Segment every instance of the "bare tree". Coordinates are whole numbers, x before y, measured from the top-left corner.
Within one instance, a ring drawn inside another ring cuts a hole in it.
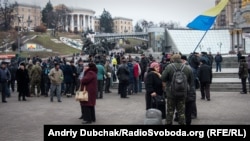
[[[12,4],[13,3],[11,3],[7,0],[0,0],[0,28],[4,30],[9,30],[11,27],[11,20],[13,19],[14,15],[12,15],[14,9],[17,4],[16,2]]]
[[[146,32],[149,30],[147,29],[154,26],[154,22],[152,21],[148,21],[144,19],[143,19],[137,22],[139,27],[142,27],[140,28],[144,31],[142,32]]]
[[[67,22],[66,24],[66,19],[67,13],[71,12],[70,11],[68,7],[67,7],[63,4],[56,6],[53,11],[53,19],[52,21],[55,26],[55,28],[57,31],[64,30],[66,26]]]
[[[160,22],[159,25],[161,27],[169,29],[173,29],[180,28],[180,24],[177,22],[170,21],[168,22]]]
[[[147,32],[148,26],[148,22],[146,20],[142,20],[141,23],[142,27],[144,32]]]

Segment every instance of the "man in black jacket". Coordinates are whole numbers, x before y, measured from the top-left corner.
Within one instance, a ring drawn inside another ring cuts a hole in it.
[[[201,62],[200,68],[198,70],[198,75],[200,82],[201,99],[204,100],[205,98],[205,96],[207,100],[210,101],[210,85],[212,81],[212,71],[211,67],[206,64],[205,60],[201,60],[200,62]]]
[[[127,65],[126,59],[123,56],[122,60],[122,64],[120,65],[119,66],[117,71],[117,75],[119,80],[118,93],[120,93],[121,98],[130,98],[128,97],[127,96],[127,89],[129,82],[129,71]]]

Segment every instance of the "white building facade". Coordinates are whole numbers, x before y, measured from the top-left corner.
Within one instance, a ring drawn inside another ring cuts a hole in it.
[[[83,8],[79,9],[70,9],[71,12],[70,12],[66,14],[65,23],[66,23],[65,30],[68,32],[76,32],[74,31],[82,32],[87,30],[88,29],[92,29],[94,32],[94,19],[95,11],[87,9],[82,9]]]

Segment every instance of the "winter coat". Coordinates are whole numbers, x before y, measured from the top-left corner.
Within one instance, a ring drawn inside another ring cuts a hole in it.
[[[197,74],[200,82],[203,83],[207,83],[205,82],[211,83],[212,81],[212,71],[211,67],[206,64],[201,64],[198,70]]]
[[[248,65],[246,61],[247,60],[240,60],[239,70],[238,74],[240,79],[245,78],[249,77],[248,76]]]
[[[88,90],[88,101],[80,101],[81,105],[84,106],[94,106],[96,105],[96,101],[97,85],[97,73],[89,69],[84,72],[84,76],[81,81],[81,89],[82,91],[85,85],[86,87],[87,92]]]
[[[17,91],[19,92],[28,93],[29,85],[30,78],[29,77],[28,70],[26,69],[23,70],[19,68],[16,72],[17,87]]]
[[[69,65],[65,65],[64,69],[63,70],[64,79],[64,83],[72,83],[73,81],[73,77],[74,79],[73,74],[73,72],[71,66]]]
[[[169,89],[171,89],[170,85],[171,87],[172,78],[174,74],[175,71],[174,70],[171,65],[170,63],[165,69],[162,74],[162,79],[163,83],[166,83],[166,90],[167,98],[173,99],[175,98],[173,94],[171,94],[171,90]],[[191,68],[186,66],[183,70],[184,74],[186,75],[187,81],[189,86],[192,85],[193,81],[194,81],[192,69]],[[182,63],[180,62],[173,62],[175,63],[171,63],[176,66],[177,69],[181,67]]]
[[[151,102],[151,93],[155,92],[157,95],[161,95],[162,97],[163,93],[163,87],[161,77],[159,76],[155,73],[154,73],[152,69],[149,69],[148,73],[147,73],[145,85],[146,91],[146,109],[148,109],[152,107]]]

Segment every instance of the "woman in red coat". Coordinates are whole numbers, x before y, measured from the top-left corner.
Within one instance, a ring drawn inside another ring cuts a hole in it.
[[[98,71],[96,66],[94,63],[90,63],[89,62],[88,67],[84,67],[87,69],[84,72],[84,76],[81,81],[81,87],[82,91],[85,85],[87,92],[88,90],[88,101],[82,101],[80,102],[83,110],[83,120],[82,124],[88,124],[96,121],[95,112],[96,99],[97,87],[97,71]]]

